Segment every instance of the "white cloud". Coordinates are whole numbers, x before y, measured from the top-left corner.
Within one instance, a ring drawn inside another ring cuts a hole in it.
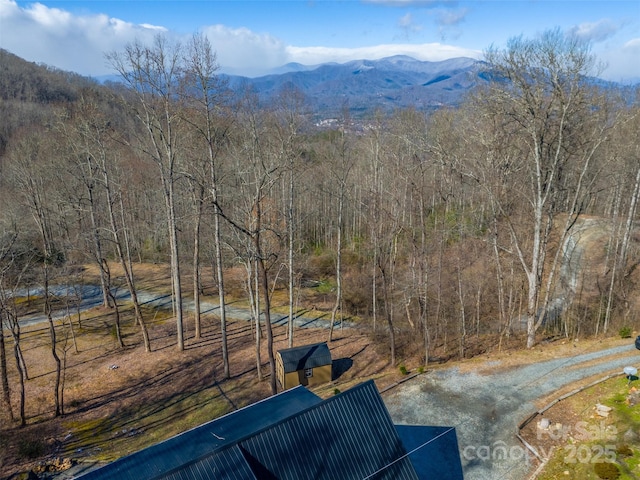
[[[145,24],[135,24],[101,14],[76,15],[57,8],[50,8],[38,2],[21,8],[14,0],[0,0],[0,47],[28,60],[83,74],[96,76],[113,73],[103,56],[106,52],[121,51],[128,43],[137,39],[148,44],[158,32],[163,32],[174,39],[180,39],[176,34],[161,26]],[[262,75],[289,62],[314,65],[326,62],[344,62],[361,59],[376,59],[401,54],[428,61],[439,61],[455,57],[482,58],[481,51],[439,43],[410,44],[405,38],[405,43],[364,46],[357,48],[334,48],[319,46],[298,46],[285,44],[281,39],[266,33],[257,33],[246,28],[233,28],[222,25],[212,25],[203,28],[217,54],[222,72],[252,76]],[[623,47],[610,44],[617,27],[612,22],[604,21],[574,27],[575,34],[598,41],[602,50],[597,55],[609,65],[604,77],[618,80],[637,77],[633,66],[640,64],[640,38],[629,39]],[[449,35],[455,34],[455,26],[465,18],[466,11],[462,10],[455,12],[438,9],[432,12]],[[397,24],[406,30],[418,28],[414,16],[406,15]],[[409,0],[380,0],[394,5],[414,3]],[[422,5],[445,4],[441,2],[422,1]]]
[[[444,26],[454,26],[459,24],[464,21],[470,10],[463,8],[458,10],[448,9],[437,9],[433,12],[435,15],[437,24]]]
[[[342,63],[353,60],[364,59],[369,59],[373,60],[395,55],[407,55],[423,61],[440,61],[451,58],[460,57],[481,58],[482,53],[476,50],[466,49],[438,43],[428,43],[426,44],[392,44],[351,48],[307,47],[288,47],[287,51],[291,61],[309,65],[313,65],[326,62],[335,62]]]
[[[627,41],[622,48],[603,47],[597,51],[598,58],[606,64],[606,68],[600,76],[605,79],[623,83],[640,83],[640,71],[637,66],[640,65],[640,38],[635,38]]]
[[[144,43],[151,41],[159,31],[172,35],[164,27],[145,24],[138,25],[102,14],[77,15],[55,8],[50,8],[38,3],[22,8],[13,0],[0,0],[0,47],[28,60],[87,75],[97,76],[114,73],[103,57],[105,53],[122,50],[126,44],[137,39]],[[272,35],[256,33],[246,28],[232,28],[222,25],[213,25],[202,28],[202,32],[208,37],[217,55],[222,72],[256,77],[291,61],[312,65],[327,62],[343,62],[359,59],[375,59],[398,54],[408,55],[424,60],[437,61],[457,56],[480,57],[480,52],[435,43],[418,45],[408,44],[368,46],[357,48],[300,47],[288,45]],[[414,28],[413,17],[404,17],[403,22],[407,28]]]
[[[104,53],[121,49],[128,43],[138,38],[142,41],[150,40],[160,31],[166,31],[163,27],[148,25],[137,25],[101,14],[77,16],[65,11],[36,3],[21,9],[14,0],[0,0],[0,47],[27,60],[52,66],[86,75],[100,75],[112,73],[104,58]]]
[[[403,32],[403,36],[407,39],[413,34],[423,31],[423,26],[415,21],[414,17],[411,13],[407,13],[400,18],[397,23],[397,27]]]
[[[207,36],[217,54],[218,62],[224,72],[251,76],[258,75],[289,62],[285,44],[275,37],[267,34],[258,34],[246,28],[230,28],[223,25],[214,25],[203,28],[202,32]]]
[[[579,25],[572,27],[569,32],[582,40],[593,42],[601,42],[613,36],[618,31],[619,27],[614,22],[609,19],[602,19],[597,22],[583,23]]]
[[[626,42],[623,47],[623,51],[635,54],[640,54],[640,38],[636,38]]]
[[[72,17],[68,12],[55,8],[48,8],[41,4],[37,3],[32,5],[29,9],[24,10],[25,15],[31,18],[34,22],[54,31],[60,32],[65,30],[72,21]]]
[[[152,25],[151,24],[143,23],[144,24],[140,24],[140,26],[146,29],[154,30],[158,32],[166,32],[168,31],[165,27]]]
[[[411,13],[407,13],[398,20],[398,26],[401,28],[410,28],[414,25],[414,21],[413,16]]]
[[[467,8],[454,9],[446,8],[437,8],[430,11],[429,14],[434,17],[441,40],[446,41],[449,39],[457,39],[463,34],[459,24],[464,22],[469,12]]]

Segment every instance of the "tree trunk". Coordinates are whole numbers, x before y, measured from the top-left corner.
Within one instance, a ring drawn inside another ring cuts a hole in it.
[[[342,300],[342,238],[343,222],[344,188],[343,186],[339,196],[338,208],[337,229],[336,263],[336,297],[334,306],[332,311],[328,341],[331,342],[337,313],[340,307]]]
[[[89,199],[89,205],[90,217],[93,235],[95,250],[95,258],[99,268],[101,287],[104,307],[109,307],[110,293],[108,290],[110,287],[105,280],[106,273],[103,269],[104,261],[102,250],[102,244],[98,227],[95,213],[94,186],[90,183],[87,188]]]
[[[71,312],[68,303],[67,306],[67,313],[66,318],[68,319],[69,323],[70,332],[72,337],[72,341],[75,353],[78,354],[79,352],[77,344],[77,341],[73,324],[71,316]],[[79,309],[79,306],[76,308]]]
[[[198,196],[194,199],[196,204],[195,206],[196,210],[195,214],[194,231],[193,262],[193,284],[194,306],[194,315],[195,339],[201,339],[201,316],[200,293],[201,286],[200,281],[200,230],[204,200],[204,187],[200,187],[198,190]]]
[[[260,320],[260,299],[257,261],[254,259],[250,259],[247,264],[247,286],[254,318],[255,328],[255,338],[256,360],[257,377],[258,381],[263,381],[261,359],[261,336],[262,336]]]
[[[221,332],[223,375],[225,379],[230,378],[230,371],[228,355],[226,309],[225,300],[220,215],[218,200],[219,186],[217,168],[217,154],[221,141],[225,139],[226,128],[221,132],[216,130],[214,121],[220,106],[220,91],[216,73],[219,68],[214,51],[207,37],[201,34],[195,34],[188,45],[186,61],[186,71],[195,81],[193,98],[201,123],[197,128],[205,140],[209,164],[210,187],[214,210],[214,234],[216,273],[217,278]],[[194,123],[188,116],[187,122]]]
[[[371,275],[372,279],[372,327],[373,332],[376,332],[377,326],[377,237],[375,237],[373,249],[374,249],[373,255]]]
[[[598,335],[600,327],[600,318],[603,318],[602,328],[604,333],[607,332],[615,295],[615,287],[618,274],[618,268],[623,266],[619,261],[621,236],[622,223],[619,219],[619,211],[622,198],[622,188],[617,188],[614,203],[614,209],[612,219],[612,227],[605,262],[605,275],[609,270],[610,274],[609,286],[606,297],[606,306],[603,317],[597,316],[595,334]]]
[[[396,348],[395,333],[393,323],[393,318],[392,309],[388,292],[389,288],[387,278],[387,274],[383,266],[379,264],[379,269],[381,273],[382,284],[385,309],[385,316],[387,323],[389,337],[390,357],[390,362],[392,366],[396,366]]]
[[[16,368],[18,372],[19,382],[19,412],[20,426],[23,427],[26,425],[25,407],[25,376],[24,372],[22,368],[21,355],[21,351],[20,347],[19,338],[14,335],[14,355],[16,363]]]
[[[640,166],[639,164],[636,173],[635,182],[628,211],[622,245],[620,251],[621,252],[619,261],[622,271],[624,272],[626,268],[626,263],[631,235],[633,228],[633,223],[635,216],[637,206],[638,198],[640,195]]]
[[[26,425],[25,408],[25,381],[27,378],[25,370],[26,367],[20,346],[21,333],[19,321],[14,311],[5,310],[4,313],[5,314],[6,326],[10,332],[13,340],[13,350],[19,382],[19,402],[18,413],[21,427]],[[10,401],[8,380],[6,376],[6,359],[4,349],[4,339],[2,347],[3,349],[2,355],[3,361],[2,370],[3,394],[4,400],[7,404],[11,419],[15,419],[11,406]],[[0,321],[0,331],[5,327]],[[4,338],[4,331],[1,336]]]
[[[261,240],[262,218],[262,209],[259,192],[257,193],[254,208],[254,218],[255,230],[253,234],[253,245],[256,256],[257,268],[256,274],[258,279],[262,296],[262,300],[264,305],[263,310],[264,311],[268,358],[270,374],[270,382],[271,392],[274,396],[277,392],[276,375],[275,361],[273,347],[273,334],[270,313],[270,299],[268,274],[263,256]]]
[[[109,209],[109,213],[112,231],[113,236],[119,261],[122,268],[134,308],[136,323],[140,326],[143,339],[144,348],[147,353],[151,351],[149,335],[141,310],[137,295],[137,290],[135,286],[127,235],[124,217],[124,206],[122,200],[122,195],[120,195],[120,209],[122,220],[122,227],[125,233],[125,237],[123,240],[119,235],[113,207],[111,188],[108,186],[107,190]],[[105,173],[105,183],[109,185],[109,176]],[[123,247],[123,241],[126,247],[126,257]]]
[[[109,297],[109,303],[113,306],[114,310],[115,317],[114,326],[115,330],[116,340],[117,347],[121,349],[124,348],[124,345],[121,333],[120,311],[118,305],[117,300],[114,295],[111,288],[111,280],[110,269],[107,261],[103,259],[101,270],[105,273],[105,283],[107,288],[106,290]],[[74,336],[74,345],[75,343],[75,334]],[[71,325],[72,331],[73,333],[73,328]]]
[[[465,298],[463,290],[460,268],[461,260],[459,257],[458,261],[457,272],[458,290],[458,294],[460,317],[460,339],[459,348],[460,358],[464,360],[465,352],[466,333],[467,328],[466,321]]]
[[[124,345],[121,333],[120,310],[115,296],[110,292],[111,298],[112,303],[114,308],[114,314],[115,316],[114,325],[116,337],[116,341],[118,348],[122,349],[126,345]]]
[[[55,327],[53,319],[49,291],[49,275],[47,263],[50,257],[47,252],[45,255],[44,266],[44,290],[45,312],[48,321],[51,350],[51,354],[56,366],[56,371],[54,385],[54,398],[55,416],[57,417],[61,415],[61,405],[60,401],[61,387],[61,361],[57,353],[57,343]]]
[[[258,248],[258,259],[257,257],[258,270],[257,274],[260,281],[264,307],[265,325],[266,330],[267,350],[270,375],[270,383],[271,391],[274,396],[277,392],[275,361],[273,347],[273,334],[270,313],[270,301],[267,272],[259,248],[259,235],[256,235],[256,248]]]
[[[424,275],[424,292],[420,299],[421,307],[420,305],[422,323],[423,325],[423,338],[424,360],[425,358],[424,364],[425,368],[429,363],[430,343],[429,327],[428,322],[428,270],[429,269],[425,268]]]
[[[184,69],[182,62],[181,45],[176,42],[169,42],[165,35],[155,35],[152,47],[143,46],[139,41],[128,44],[122,53],[114,52],[108,54],[107,58],[137,100],[129,103],[145,131],[145,138],[140,138],[141,151],[155,162],[158,168],[165,202],[165,209],[170,247],[172,292],[177,331],[177,346],[179,351],[184,350],[183,309],[176,208],[175,185],[177,175],[178,151],[178,125],[182,118],[179,114],[181,105],[179,87]]]
[[[289,178],[289,199],[287,211],[288,248],[288,272],[289,276],[288,283],[289,307],[288,326],[288,348],[293,347],[294,323],[294,292],[295,284],[294,267],[293,263],[294,259],[294,217],[293,213],[294,205],[294,171],[293,158],[291,156]]]
[[[6,351],[4,329],[4,322],[0,318],[0,374],[2,386],[2,394],[5,407],[9,414],[11,421],[15,420],[11,404],[10,387],[9,389],[7,366]]]
[[[171,260],[171,274],[174,305],[174,312],[176,321],[177,337],[177,347],[179,351],[184,351],[183,304],[180,272],[179,249],[177,231],[177,218],[175,208],[175,200],[174,181],[172,176],[164,179],[167,194],[165,198],[167,210],[167,218],[169,226],[169,233]]]
[[[218,295],[220,315],[221,339],[221,344],[223,367],[223,375],[225,379],[230,378],[230,370],[227,339],[227,327],[224,282],[223,266],[221,233],[220,214],[217,202],[217,189],[212,187],[212,191],[214,198],[214,235],[216,263],[216,272],[218,284]]]

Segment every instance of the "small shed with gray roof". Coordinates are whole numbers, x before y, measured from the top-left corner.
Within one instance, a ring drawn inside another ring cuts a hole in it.
[[[283,391],[298,385],[311,386],[332,381],[332,360],[330,351],[326,342],[313,344],[278,350],[276,357],[276,372],[278,383]]]

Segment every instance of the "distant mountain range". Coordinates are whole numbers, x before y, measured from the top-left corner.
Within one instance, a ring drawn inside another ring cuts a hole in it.
[[[376,60],[356,60],[345,63],[327,63],[310,66],[292,62],[276,69],[271,74],[254,78],[240,76],[220,75],[227,80],[230,89],[240,96],[246,88],[251,88],[263,104],[267,105],[286,89],[294,88],[304,95],[307,106],[315,118],[321,120],[339,117],[346,106],[354,119],[362,118],[378,109],[386,113],[395,109],[412,108],[422,111],[433,111],[445,106],[458,106],[466,95],[478,87],[487,84],[491,79],[490,67],[486,62],[464,57],[455,58],[437,62],[421,61],[411,57],[399,55]],[[635,86],[626,86],[592,77],[587,77],[587,82],[617,91],[631,103],[635,97]],[[118,81],[118,77],[111,76],[97,79]]]
[[[324,117],[339,114],[346,104],[353,116],[358,117],[379,109],[386,111],[398,108],[413,107],[420,110],[434,110],[446,105],[457,105],[467,93],[479,85],[487,82],[489,77],[485,63],[469,58],[456,58],[438,62],[420,61],[408,56],[393,56],[377,60],[355,60],[343,64],[329,63],[313,66],[291,63],[279,68],[272,74],[255,78],[236,76],[226,76],[231,89],[239,93],[246,85],[252,87],[262,101],[268,102],[285,89],[293,87],[303,93],[309,106],[315,114]]]

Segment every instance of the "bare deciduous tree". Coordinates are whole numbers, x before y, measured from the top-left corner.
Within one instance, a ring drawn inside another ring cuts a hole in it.
[[[197,121],[189,121],[204,142],[209,171],[209,188],[214,211],[214,238],[216,277],[217,281],[221,331],[223,370],[224,378],[230,378],[230,370],[227,340],[227,321],[226,317],[223,249],[219,200],[221,191],[220,172],[220,149],[225,145],[227,133],[229,126],[228,115],[226,111],[225,84],[217,77],[218,66],[215,54],[207,38],[202,35],[194,35],[189,45],[186,61],[186,71],[187,77],[194,86],[194,94],[189,96],[190,103],[196,113]]]
[[[166,37],[158,35],[151,46],[145,46],[138,41],[128,44],[122,52],[114,52],[107,55],[108,60],[129,88],[128,94],[136,100],[127,102],[146,134],[146,139],[140,139],[140,151],[154,160],[158,167],[164,196],[170,248],[172,292],[177,331],[177,348],[182,351],[184,346],[183,307],[178,238],[178,220],[176,210],[176,184],[179,174],[178,168],[179,158],[179,125],[183,117],[178,106],[180,78],[182,73],[182,57],[180,53],[181,46],[177,43],[170,43]]]
[[[597,149],[606,137],[607,121],[601,117],[607,115],[592,88],[585,83],[585,76],[591,73],[595,64],[588,45],[575,37],[566,36],[558,30],[551,30],[532,40],[526,40],[521,37],[511,39],[505,50],[491,49],[485,54],[496,78],[482,102],[477,105],[488,118],[500,118],[499,124],[509,130],[512,144],[517,146],[519,156],[518,163],[523,170],[521,177],[525,183],[518,187],[512,182],[513,195],[520,197],[530,206],[530,223],[527,229],[521,230],[511,221],[504,204],[500,204],[500,213],[509,229],[514,251],[527,277],[527,346],[531,347],[535,342],[536,332],[546,319],[546,309],[554,280],[554,266],[547,270],[547,256],[550,252],[549,241],[558,216],[561,212],[565,219],[560,230],[561,242],[566,237],[585,206],[585,199],[590,187],[591,162]],[[567,188],[567,182],[571,182],[571,188]],[[498,158],[501,152],[494,152]]]
[[[271,115],[255,110],[256,100],[249,93],[244,100],[238,122],[241,128],[233,154],[237,166],[236,173],[243,206],[238,209],[237,217],[243,220],[237,220],[219,211],[222,216],[230,223],[237,233],[251,244],[252,250],[250,254],[255,264],[255,276],[265,322],[268,360],[270,368],[270,386],[273,394],[277,393],[273,334],[271,320],[271,301],[269,285],[269,273],[277,258],[280,245],[279,221],[272,191],[278,181],[282,166],[279,162],[280,158],[272,147],[273,136]],[[261,312],[257,312],[258,320]]]
[[[70,133],[74,148],[79,157],[87,159],[95,170],[92,182],[98,185],[104,197],[108,227],[102,227],[109,232],[110,242],[115,248],[116,255],[122,269],[134,309],[136,323],[140,326],[145,351],[149,352],[151,348],[148,332],[138,298],[127,242],[126,232],[127,226],[117,218],[124,218],[124,214],[118,215],[117,209],[122,207],[122,192],[114,178],[117,177],[119,154],[122,148],[123,141],[118,139],[119,135],[111,124],[111,120],[99,109],[98,98],[93,98],[87,91],[77,106],[77,110],[73,116],[75,120],[73,124],[66,127]],[[108,303],[114,307],[116,315],[116,327],[119,346],[123,346],[119,331],[119,307],[112,291],[112,283],[110,270],[106,256],[102,254],[102,248],[97,248],[103,289],[110,299]]]
[[[41,279],[44,299],[44,313],[47,318],[49,331],[51,354],[55,364],[54,399],[55,416],[62,414],[61,398],[61,362],[57,349],[57,341],[56,330],[52,313],[50,282],[52,277],[52,270],[64,262],[64,252],[59,249],[56,240],[58,236],[54,234],[53,215],[52,180],[56,177],[54,173],[55,166],[50,156],[53,151],[52,145],[47,143],[48,139],[45,132],[33,132],[30,136],[25,136],[22,140],[11,152],[14,159],[14,177],[17,183],[21,188],[22,197],[30,212],[35,224],[40,241],[39,259],[42,275]],[[15,319],[16,328],[20,328]]]
[[[355,159],[349,142],[348,131],[350,124],[350,118],[346,109],[343,113],[342,124],[339,130],[331,138],[326,163],[330,173],[331,183],[335,185],[336,190],[333,194],[336,202],[336,217],[335,221],[336,241],[335,253],[336,257],[335,279],[336,283],[336,296],[331,316],[328,338],[329,343],[333,340],[333,332],[338,312],[343,316],[341,309],[343,301],[343,269],[342,264],[345,201],[347,201],[349,176],[354,166]]]

